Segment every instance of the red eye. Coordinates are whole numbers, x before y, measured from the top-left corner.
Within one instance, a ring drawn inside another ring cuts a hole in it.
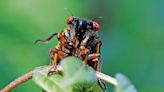
[[[74,17],[72,16],[70,17],[66,20],[67,24],[71,24]]]
[[[97,22],[93,22],[93,29],[95,32],[99,30],[99,24]]]

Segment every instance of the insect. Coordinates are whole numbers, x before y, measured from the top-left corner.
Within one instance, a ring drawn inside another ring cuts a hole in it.
[[[45,40],[36,40],[36,44],[38,42],[48,42],[55,36],[57,36],[58,40],[58,44],[55,48],[51,48],[49,52],[50,54],[51,59],[51,63],[53,67],[54,71],[56,71],[56,65],[58,65],[61,59],[63,59],[68,56],[75,56],[79,57],[87,66],[87,64],[94,68],[95,70],[100,71],[101,71],[101,66],[100,53],[101,41],[98,36],[97,33],[99,29],[99,25],[97,22],[90,20],[82,18],[79,18],[72,16],[66,20],[66,22],[69,26],[68,28],[64,29],[64,31],[57,33],[52,34],[50,37]]]
[[[95,21],[82,18],[79,18],[72,16],[66,20],[67,25],[68,23],[68,28],[65,29],[61,32],[52,34],[51,36],[44,40],[36,40],[36,44],[38,42],[48,42],[55,36],[57,36],[58,40],[58,43],[56,47],[54,48],[50,48],[49,53],[49,54],[51,58],[51,63],[52,67],[50,70],[50,72],[56,72],[57,70],[57,65],[61,62],[59,61],[65,58],[65,57],[72,56],[76,56],[82,60],[84,64],[84,65],[88,65],[95,69],[96,71],[100,71],[101,73],[101,67],[100,48],[102,44],[102,43],[97,33],[99,29],[99,24],[96,22]],[[98,81],[98,82],[103,89],[106,89],[104,83],[100,81]]]

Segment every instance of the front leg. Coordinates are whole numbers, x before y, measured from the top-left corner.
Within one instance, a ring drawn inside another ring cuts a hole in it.
[[[84,55],[88,55],[87,54],[89,51],[89,49],[84,47],[85,46],[81,46],[78,52],[78,56],[80,57]]]
[[[100,54],[98,53],[92,53],[94,54],[90,54],[85,58],[84,62],[85,61],[87,65],[87,61],[93,59],[101,57],[100,56]]]
[[[91,61],[93,65],[93,67],[96,71],[101,72],[101,60],[99,56],[98,58],[96,58]]]
[[[55,33],[51,35],[51,36],[44,40],[36,40],[35,43],[41,42],[46,43],[48,43],[53,37],[58,35],[58,33]]]
[[[101,64],[100,55],[96,53],[94,53],[89,55],[85,58],[84,63],[84,65],[89,65],[97,71],[101,72]]]
[[[58,71],[57,68],[58,63],[59,65],[60,60],[61,60],[68,56],[68,54],[63,51],[56,48],[51,48],[49,52],[51,60],[51,65],[52,67],[50,69],[48,74],[53,73]]]
[[[51,75],[51,73],[57,72],[57,63],[59,60],[58,54],[56,50],[54,48],[50,48],[49,53],[51,61],[50,64],[52,66],[49,70],[48,75]]]
[[[91,63],[91,65],[94,65],[92,67],[96,70],[98,69],[94,67],[96,66],[97,68],[97,62],[99,57],[100,59],[100,54],[98,53],[94,53],[93,54],[89,54],[89,55],[85,57],[87,58],[85,58],[83,63],[85,64],[83,65],[88,65],[86,64]],[[92,62],[89,62],[90,61]]]

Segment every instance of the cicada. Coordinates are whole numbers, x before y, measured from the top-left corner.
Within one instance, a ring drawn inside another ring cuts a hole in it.
[[[44,40],[36,40],[36,42],[49,42],[55,35],[58,39],[58,43],[56,47],[54,48],[50,48],[49,53],[49,54],[51,58],[51,63],[54,69],[54,71],[56,71],[56,67],[60,62],[60,61],[66,57],[71,56],[76,56],[82,60],[83,62],[84,60],[84,64],[89,65],[95,69],[97,71],[101,71],[101,65],[100,52],[100,48],[102,44],[102,43],[97,33],[99,29],[99,24],[96,22],[95,21],[83,18],[79,18],[72,16],[65,20],[68,25],[68,27],[61,32],[52,34],[51,36]]]
[[[52,34],[51,36],[44,40],[36,40],[36,42],[49,42],[55,35],[58,39],[58,43],[56,47],[52,48],[50,48],[49,53],[51,59],[51,63],[52,67],[50,70],[50,72],[57,72],[57,66],[60,62],[60,61],[66,57],[71,56],[75,56],[79,58],[83,61],[84,65],[88,65],[95,69],[97,71],[101,72],[101,63],[100,50],[102,43],[97,33],[99,30],[99,24],[95,21],[88,19],[71,16],[72,17],[70,17],[66,19],[66,23],[68,24],[68,27],[62,31],[61,32]],[[99,81],[97,82],[100,83],[101,88],[103,83],[104,82]],[[103,90],[105,86],[106,85],[103,85]]]

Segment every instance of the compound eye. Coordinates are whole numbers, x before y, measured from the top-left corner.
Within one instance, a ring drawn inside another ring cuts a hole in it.
[[[99,24],[97,22],[93,22],[93,29],[95,32],[99,30]]]
[[[72,22],[74,18],[72,15],[71,17],[67,18],[66,22],[68,23],[66,24],[72,24]]]

